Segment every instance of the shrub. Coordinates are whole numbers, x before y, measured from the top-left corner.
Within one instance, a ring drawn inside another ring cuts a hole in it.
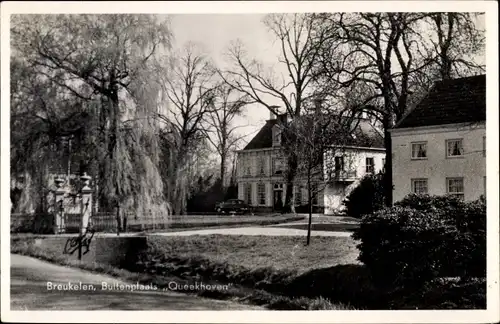
[[[55,223],[54,215],[45,213],[38,214],[17,214],[11,215],[11,227],[10,229],[11,233],[23,233],[46,234],[52,234],[54,229],[54,221]]]
[[[486,272],[486,237],[485,233],[486,209],[484,201],[466,202],[450,197],[415,196],[411,195],[392,208],[386,208],[375,213],[364,217],[358,230],[352,236],[362,242],[357,246],[360,250],[359,260],[368,267],[377,284],[388,285],[396,285],[400,284],[418,286],[437,278],[444,277],[459,277],[463,279],[468,279],[472,277],[484,277]]]
[[[455,196],[450,195],[442,196],[420,195],[414,194],[408,194],[405,198],[398,202],[393,205],[398,206],[405,208],[410,208],[422,211],[451,210],[463,208],[465,202],[459,198]]]
[[[358,186],[353,189],[343,202],[346,209],[347,214],[352,217],[361,218],[363,215],[370,214],[384,207],[384,199],[383,174],[380,173],[375,175],[367,175],[361,180]]]

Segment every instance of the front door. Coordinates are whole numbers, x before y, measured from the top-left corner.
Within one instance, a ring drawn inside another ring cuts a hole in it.
[[[281,190],[275,190],[274,193],[273,206],[275,211],[281,211],[283,207],[283,191]]]

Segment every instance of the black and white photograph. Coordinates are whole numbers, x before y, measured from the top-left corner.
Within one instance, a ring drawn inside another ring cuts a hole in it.
[[[82,3],[5,2],[1,8],[1,97],[2,319],[8,321],[137,322],[368,322],[499,322],[498,111],[498,3],[485,1],[332,1],[106,2]],[[156,311],[150,315],[129,311]]]

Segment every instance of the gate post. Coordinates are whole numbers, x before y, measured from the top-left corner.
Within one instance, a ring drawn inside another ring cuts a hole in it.
[[[63,233],[65,231],[64,212],[64,208],[63,204],[64,198],[66,191],[62,186],[64,179],[57,177],[54,181],[56,186],[55,193],[55,204],[54,208],[55,214],[55,224],[54,233],[57,234]]]
[[[82,183],[83,181],[83,186],[81,190],[81,213],[82,219],[81,217],[80,235],[85,235],[89,224],[92,208],[92,190],[89,185],[92,178],[85,173],[81,177]]]

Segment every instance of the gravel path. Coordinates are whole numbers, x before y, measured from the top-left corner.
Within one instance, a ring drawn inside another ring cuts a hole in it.
[[[226,235],[249,235],[280,236],[303,236],[307,235],[307,230],[288,228],[282,228],[278,226],[273,226],[271,227],[250,227],[228,228],[219,228],[211,229],[193,230],[178,232],[155,233],[151,235],[172,236],[207,235],[217,234]],[[312,231],[310,236],[325,236],[344,237],[348,237],[353,233],[345,231]]]

